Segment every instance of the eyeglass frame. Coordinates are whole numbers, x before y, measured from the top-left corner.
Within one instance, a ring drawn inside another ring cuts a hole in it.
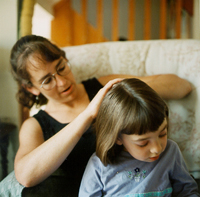
[[[69,61],[69,60],[64,59],[65,62],[62,64],[60,65],[66,64],[67,64],[67,65],[69,68],[69,72],[67,74],[63,75],[59,74],[59,71],[58,70],[53,74],[49,76],[46,77],[42,82],[40,88],[42,88],[47,91],[52,90],[55,86],[57,82],[56,81],[55,75],[58,74],[60,76],[65,76],[69,74],[71,70],[71,65]],[[43,86],[48,77],[52,77],[53,79],[54,81],[55,79],[55,84],[52,88],[48,89],[45,89]],[[60,64],[58,67],[59,69]]]

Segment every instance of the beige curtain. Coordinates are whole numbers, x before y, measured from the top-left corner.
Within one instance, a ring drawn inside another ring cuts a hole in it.
[[[20,20],[20,37],[27,35],[33,34],[32,33],[32,18],[34,10],[34,6],[36,2],[36,0],[23,0],[22,7],[21,15]]]

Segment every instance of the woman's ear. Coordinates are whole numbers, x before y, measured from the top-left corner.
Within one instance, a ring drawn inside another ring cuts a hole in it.
[[[40,93],[40,91],[36,88],[33,86],[29,87],[25,85],[22,85],[26,90],[34,95],[38,96]]]
[[[121,138],[118,137],[116,141],[116,144],[119,145],[123,145]]]

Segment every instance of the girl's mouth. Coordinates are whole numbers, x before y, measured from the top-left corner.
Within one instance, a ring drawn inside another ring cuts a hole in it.
[[[158,159],[159,159],[159,155],[155,157],[151,157],[150,160],[154,161]]]

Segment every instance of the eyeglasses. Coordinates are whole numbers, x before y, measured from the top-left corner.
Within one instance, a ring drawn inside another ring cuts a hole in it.
[[[50,90],[54,88],[56,84],[56,80],[55,75],[57,74],[61,76],[65,76],[69,74],[71,70],[71,66],[69,62],[70,61],[65,61],[64,63],[59,65],[56,72],[53,74],[45,78],[40,87],[41,88],[45,89],[46,90]]]

